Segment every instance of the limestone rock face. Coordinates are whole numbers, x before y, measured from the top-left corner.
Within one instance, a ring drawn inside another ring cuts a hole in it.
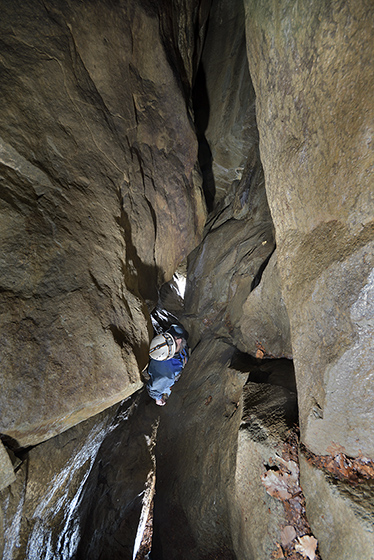
[[[151,437],[153,424],[157,417],[156,407],[145,407],[144,396],[138,393],[121,404],[110,408],[30,450],[17,471],[16,481],[0,493],[1,509],[4,513],[4,521],[1,526],[0,543],[4,558],[15,560],[44,558],[47,550],[54,557],[104,559],[131,559],[142,506],[142,496],[146,486],[148,476],[153,467],[145,435]],[[138,412],[139,406],[142,414],[133,414]]]
[[[307,497],[306,504],[307,515],[316,535],[318,535],[320,551],[323,559],[334,560],[371,559],[374,548],[374,538],[373,534],[374,522],[374,505],[371,482],[352,486],[345,482],[340,482],[327,474],[311,465],[301,456],[300,467],[301,484]]]
[[[289,321],[286,307],[283,299],[280,278],[277,265],[277,256],[275,251],[267,262],[259,284],[249,295],[243,305],[242,314],[239,324],[240,333],[237,347],[253,355],[259,350],[274,357],[283,357],[292,358],[292,351]]]
[[[214,201],[201,245],[189,256],[185,305],[185,319],[188,324],[193,346],[207,332],[226,337],[243,351],[255,355],[259,347],[264,347],[268,355],[292,357],[287,313],[281,294],[280,279],[273,259],[271,270],[266,272],[266,266],[275,246],[273,224],[267,201],[262,167],[258,150],[258,135],[255,112],[255,98],[247,61],[243,4],[217,0],[212,4],[204,47],[195,87],[195,105],[197,132],[199,139],[199,157],[208,204],[214,195]],[[265,268],[266,284],[260,280]]]
[[[372,304],[374,251],[373,202],[373,168],[374,156],[371,141],[374,118],[374,107],[371,94],[374,86],[374,70],[370,61],[374,43],[372,3],[364,0],[353,4],[338,0],[329,3],[289,2],[275,10],[271,2],[246,1],[247,49],[249,66],[256,93],[261,158],[264,168],[267,194],[276,232],[278,260],[283,295],[290,321],[297,381],[302,440],[316,453],[326,454],[332,445],[341,445],[349,456],[365,455],[374,458],[374,392],[372,384],[373,342]]]
[[[2,490],[14,482],[16,478],[12,464],[11,460],[6,449],[2,443],[0,443],[0,491]]]
[[[238,369],[235,348],[222,341],[207,338],[197,346],[162,412],[156,449],[157,476],[155,502],[155,527],[154,554],[160,559],[184,557],[186,549],[191,559],[214,558],[257,560],[268,560],[273,549],[275,539],[279,541],[284,514],[279,502],[267,494],[261,480],[267,462],[276,454],[287,430],[297,417],[296,394],[283,387],[264,383],[249,382],[244,386],[249,374]]]
[[[165,49],[163,35],[173,36],[159,26],[159,13],[146,2],[95,3],[53,2],[27,2],[14,6],[2,1],[1,33],[0,192],[0,230],[1,248],[0,293],[2,386],[0,431],[15,439],[21,447],[37,443],[62,431],[128,396],[141,386],[139,373],[146,363],[151,326],[145,302],[157,300],[157,286],[170,278],[177,266],[198,243],[206,214],[196,167],[197,144],[183,92],[172,68],[170,54]],[[178,63],[186,76],[190,76],[180,55]],[[178,41],[186,34],[186,27],[180,26]],[[191,3],[190,22],[196,16]],[[187,39],[183,55],[189,52]]]

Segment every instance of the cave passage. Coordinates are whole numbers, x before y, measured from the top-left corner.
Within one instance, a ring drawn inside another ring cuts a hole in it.
[[[57,552],[64,560],[165,560],[190,558],[194,560],[254,560],[253,541],[263,544],[260,525],[270,527],[268,549],[274,545],[286,521],[279,504],[264,490],[263,477],[286,473],[276,461],[295,462],[295,443],[283,449],[286,460],[279,452],[289,431],[297,432],[298,408],[293,360],[283,357],[291,355],[288,317],[281,296],[272,218],[268,204],[260,155],[254,91],[248,66],[243,0],[212,0],[201,54],[192,85],[191,99],[179,99],[180,91],[172,91],[168,99],[166,85],[163,44],[157,52],[162,78],[156,75],[153,52],[138,52],[136,33],[158,38],[157,2],[140,2],[135,29],[127,19],[111,38],[118,47],[118,38],[131,33],[131,65],[120,60],[98,75],[86,37],[64,22],[70,34],[64,39],[74,57],[73,71],[64,73],[64,85],[69,87],[80,102],[78,111],[93,110],[83,118],[97,127],[84,155],[89,164],[70,169],[48,135],[36,134],[46,151],[38,162],[40,172],[56,161],[54,176],[66,174],[73,187],[66,190],[66,207],[56,203],[62,214],[75,204],[69,199],[76,185],[79,196],[71,219],[73,235],[88,242],[78,250],[63,237],[50,249],[52,262],[42,261],[46,269],[65,273],[70,281],[62,289],[61,306],[55,318],[58,355],[63,353],[60,334],[77,341],[66,325],[66,302],[80,338],[78,352],[88,379],[74,379],[61,398],[61,404],[75,396],[79,385],[83,395],[104,377],[103,386],[121,391],[127,369],[133,394],[120,404],[83,423],[76,398],[77,425],[50,441],[24,450],[28,456],[21,467],[23,479],[18,484],[19,504],[9,495],[8,535],[12,533],[11,547],[17,550],[19,513],[31,493],[26,484],[38,486],[38,470],[50,484],[34,510],[28,503],[22,520],[26,526],[21,546],[31,560]],[[160,411],[131,373],[146,359],[150,316],[155,333],[180,320],[190,333],[193,351],[187,368],[166,406]],[[73,137],[74,152],[83,139],[69,132],[78,116],[74,111],[57,121],[64,134],[61,146]],[[198,140],[198,160],[206,209],[199,188],[178,180],[191,175]],[[168,279],[180,254],[185,256],[195,246],[182,265],[183,274],[157,289],[157,283],[168,267]],[[128,101],[122,90],[111,92],[113,80],[133,86],[128,122],[119,114]],[[50,372],[49,383],[63,388],[65,371],[59,361]],[[80,285],[63,260],[73,259],[90,286]],[[195,132],[183,124],[185,106],[192,104]],[[30,341],[41,336],[38,330],[20,334],[25,354]],[[52,302],[57,281],[37,297]],[[32,194],[32,215],[42,216],[34,209],[48,198]],[[125,131],[126,143],[112,146],[113,137]],[[167,121],[176,101],[180,103],[176,120]],[[59,53],[52,52],[50,62],[60,71]],[[206,226],[192,232],[191,223],[203,222],[208,211]],[[185,223],[178,225],[174,210],[188,216]],[[99,57],[109,43],[106,38],[94,52]],[[63,257],[58,253],[63,244],[73,249]],[[179,123],[187,138],[175,139]],[[130,66],[129,74],[116,73],[117,67]],[[107,169],[100,158],[108,150]],[[104,398],[92,391],[91,402]],[[37,289],[45,289],[37,273]],[[92,188],[103,180],[102,191]],[[52,534],[53,527],[60,527],[60,534]],[[88,327],[84,317],[94,316]],[[103,371],[90,368],[103,363]],[[29,379],[28,362],[23,379]],[[16,111],[5,116],[12,122]],[[107,137],[101,134],[109,122]],[[25,103],[33,96],[21,95]],[[95,348],[93,333],[99,333]]]

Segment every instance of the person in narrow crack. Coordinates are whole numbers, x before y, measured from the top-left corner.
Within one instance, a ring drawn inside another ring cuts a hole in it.
[[[149,396],[154,399],[157,405],[164,406],[171,393],[171,388],[180,377],[181,373],[189,358],[189,352],[187,344],[187,333],[180,325],[173,324],[167,331],[157,335],[152,339],[149,350],[150,360],[148,366],[148,370],[149,380],[146,385]]]

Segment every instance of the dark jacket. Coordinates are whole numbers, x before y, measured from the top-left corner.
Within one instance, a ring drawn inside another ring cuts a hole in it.
[[[148,368],[148,372],[150,379],[147,384],[147,390],[149,394],[153,399],[157,400],[161,399],[163,394],[169,396],[171,392],[170,388],[175,383],[177,375],[179,376],[188,359],[188,352],[186,348],[185,348],[171,358],[167,360],[161,361],[150,359]]]

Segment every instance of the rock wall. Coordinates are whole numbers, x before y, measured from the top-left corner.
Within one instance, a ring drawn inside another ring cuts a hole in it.
[[[143,491],[154,464],[147,444],[157,423],[156,468],[153,557],[158,560],[188,557],[193,560],[299,558],[305,542],[318,547],[314,560],[372,560],[373,536],[373,392],[372,387],[373,339],[372,86],[373,8],[369,0],[320,2],[205,1],[88,3],[56,0],[11,7],[2,1],[0,154],[1,312],[2,395],[0,399],[2,439],[18,455],[16,479],[3,448],[1,495],[4,557],[13,559],[63,554],[66,558],[131,558]],[[189,331],[193,354],[166,407],[159,410],[144,392],[134,397],[130,422],[113,421],[114,409],[92,416],[141,388],[140,372],[146,363],[151,327],[148,310],[168,297],[170,311],[179,312],[181,302],[159,287],[187,256],[187,288],[182,321]],[[287,451],[287,439],[299,414],[301,430],[301,488],[298,481],[297,444]],[[349,464],[357,457],[368,480],[352,480]],[[310,527],[304,516],[303,490]]]
[[[199,155],[203,175],[211,189],[212,207],[222,200],[226,198],[233,182],[241,177],[252,146],[258,144],[258,133],[255,118],[255,99],[247,62],[246,47],[244,6],[242,0],[234,0],[230,3],[222,0],[213,0],[209,16],[208,24],[193,92],[195,119],[200,146]]]
[[[22,454],[17,470],[15,483],[0,492],[3,516],[0,534],[0,550],[4,559],[15,559],[46,560],[50,558],[131,559],[142,506],[142,497],[147,485],[147,478],[153,467],[150,451],[146,436],[151,438],[154,423],[157,419],[157,409],[145,406],[144,396],[138,392],[135,396],[91,418]]]
[[[371,2],[362,1],[353,3],[340,1],[318,3],[300,2],[285,3],[275,9],[272,2],[253,2],[249,0],[245,2],[248,60],[256,94],[261,157],[264,168],[267,195],[276,231],[278,265],[282,281],[282,290],[291,324],[292,344],[296,370],[302,439],[315,453],[326,454],[333,445],[342,446],[349,456],[365,455],[374,458],[373,414],[374,394],[371,386],[373,357],[372,292],[373,288],[373,196],[372,169],[374,157],[371,142],[374,112],[371,94],[374,83],[374,73],[370,60],[374,38],[372,25],[373,7]]]
[[[25,558],[38,559],[53,557],[63,557],[70,558],[75,552],[79,539],[79,519],[77,515],[77,506],[80,501],[84,485],[92,469],[101,444],[110,430],[114,413],[111,409],[102,413],[19,456],[15,483],[1,492],[3,519],[0,542],[3,558],[20,560]]]
[[[0,431],[16,440],[20,446],[35,444],[62,431],[133,393],[141,386],[139,373],[146,364],[151,327],[146,302],[157,301],[157,286],[170,278],[177,266],[199,241],[206,214],[196,165],[197,144],[185,94],[163,37],[172,37],[173,20],[164,22],[164,30],[160,29],[158,9],[147,2],[123,1],[115,4],[48,1],[44,3],[24,2],[15,6],[1,3],[1,114],[0,119],[1,159],[1,332],[2,386]],[[185,36],[185,48],[173,53],[179,62],[180,73],[191,79],[191,63],[184,65],[183,56],[191,51],[189,29],[195,19],[203,26],[191,2],[189,20],[179,27],[178,45]]]
[[[338,481],[336,476],[332,476],[327,472],[312,466],[301,456],[300,468],[301,472],[301,483],[307,498],[307,510],[308,518],[319,541],[319,546],[322,558],[330,560],[371,559],[374,547],[373,520],[374,502],[371,482],[363,481],[358,484],[353,485],[346,481]]]
[[[207,168],[209,161],[203,160],[203,178],[214,191],[214,204],[205,228],[203,241],[189,257],[185,303],[185,322],[189,326],[192,347],[207,333],[225,337],[242,350],[255,356],[260,346],[268,355],[292,357],[287,312],[281,297],[280,282],[274,257],[272,261],[272,273],[266,275],[266,297],[261,297],[262,287],[256,290],[269,259],[275,248],[273,224],[267,200],[263,173],[258,147],[258,135],[255,111],[255,98],[247,63],[244,11],[242,1],[228,3],[224,0],[216,0],[212,5],[201,62],[203,85],[197,79],[195,96],[199,95],[203,116],[198,112],[196,117],[200,146],[208,144],[211,153],[210,174]]]
[[[246,371],[235,347],[221,340],[206,337],[195,350],[169,400],[162,412],[156,449],[157,475],[155,502],[155,533],[153,553],[157,559],[177,559],[185,556],[187,550],[191,559],[225,559],[268,560],[281,538],[281,531],[286,519],[282,504],[269,495],[261,481],[266,471],[266,465],[271,464],[281,452],[285,435],[297,418],[296,393],[285,386],[292,382],[292,371],[281,373],[282,361],[272,360],[273,377],[271,381],[262,371],[261,377],[252,376],[250,371]],[[254,374],[255,363],[250,369]]]

